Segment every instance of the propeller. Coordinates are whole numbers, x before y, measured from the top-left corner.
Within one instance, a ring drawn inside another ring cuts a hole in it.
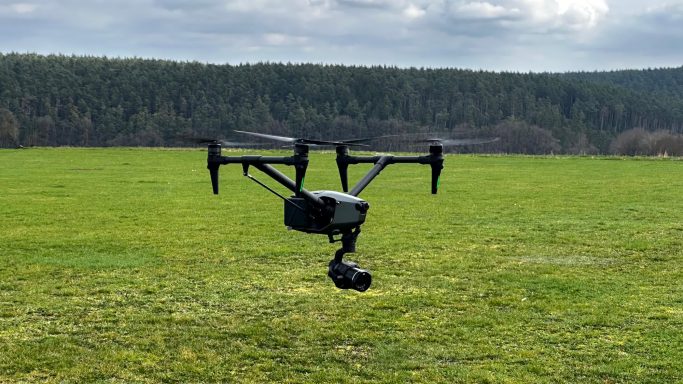
[[[345,144],[342,145],[349,145],[352,143],[357,143],[373,141],[386,138],[391,138],[400,137],[403,135],[398,135],[393,134],[389,135],[384,135],[369,137],[357,139],[352,139],[344,140],[340,141]]]
[[[440,144],[444,146],[456,146],[477,145],[490,143],[495,142],[500,140],[499,136],[494,138],[479,138],[457,139],[452,139],[430,138],[426,139],[418,140],[418,142],[427,143]]]
[[[245,131],[235,130],[235,132],[265,139],[277,141],[294,144],[313,145],[347,146],[357,146],[362,147],[369,146],[366,144],[362,144],[362,142],[373,140],[374,138],[353,139],[347,140],[330,141],[288,137]]]
[[[228,141],[214,138],[199,137],[183,136],[178,137],[185,141],[191,142],[197,144],[220,144],[225,147],[253,147],[263,145],[258,143],[249,143]]]

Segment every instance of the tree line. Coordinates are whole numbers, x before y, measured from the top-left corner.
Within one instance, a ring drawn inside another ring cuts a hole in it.
[[[471,70],[270,63],[224,65],[130,58],[85,57],[10,53],[0,55],[0,145],[81,146],[181,146],[189,144],[181,138],[189,136],[230,138],[236,129],[319,139],[339,139],[380,135],[434,132],[442,136],[483,135],[502,137],[500,141],[477,148],[463,149],[518,153],[606,153],[615,148],[614,141],[622,133],[637,128],[648,132],[661,131],[670,133],[674,138],[683,133],[683,68],[639,71],[553,74],[549,73],[499,73]],[[385,146],[395,150],[410,149],[403,141],[385,140]]]

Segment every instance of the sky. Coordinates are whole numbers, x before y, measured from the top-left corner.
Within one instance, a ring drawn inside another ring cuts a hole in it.
[[[576,0],[291,0],[287,1],[265,0],[110,0],[0,0],[0,52],[155,58],[223,64],[266,62],[319,63],[348,65],[449,68],[520,72],[552,72],[677,67],[683,66],[683,0]]]

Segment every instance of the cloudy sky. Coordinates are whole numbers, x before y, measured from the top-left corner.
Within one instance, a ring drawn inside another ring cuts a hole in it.
[[[410,67],[451,67],[505,71],[557,71],[683,66],[683,0],[575,0],[288,0],[110,0],[0,0],[0,52],[19,52],[56,53],[118,57],[144,57],[235,64],[243,62],[302,62]]]

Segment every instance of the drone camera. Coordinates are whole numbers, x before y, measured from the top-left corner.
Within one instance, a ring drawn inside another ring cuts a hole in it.
[[[359,268],[357,263],[346,261],[339,262],[332,260],[329,266],[328,276],[332,279],[338,289],[353,289],[360,292],[364,292],[370,287],[372,280],[371,274],[366,270]]]

